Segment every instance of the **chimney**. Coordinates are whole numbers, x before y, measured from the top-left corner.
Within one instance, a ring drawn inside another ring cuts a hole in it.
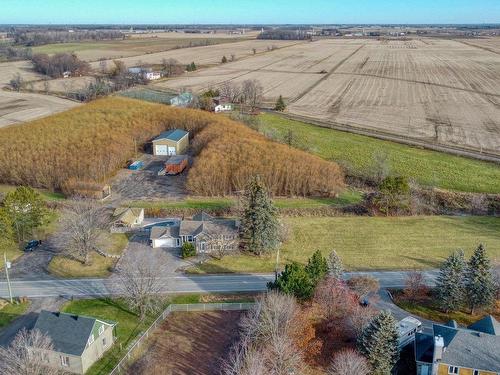
[[[444,340],[442,336],[439,335],[434,337],[434,344],[433,361],[436,362],[441,361],[443,356],[444,350]]]

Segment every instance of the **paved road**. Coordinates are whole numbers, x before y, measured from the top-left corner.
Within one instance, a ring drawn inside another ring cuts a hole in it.
[[[188,275],[170,276],[161,278],[162,292],[168,293],[230,292],[259,291],[265,290],[268,281],[273,280],[274,276],[269,274],[229,274],[227,275],[215,275],[193,276]],[[99,296],[119,294],[120,290],[119,280],[115,278],[108,279],[63,279],[41,280],[11,280],[13,296],[24,296],[33,298],[40,297],[73,296]],[[407,272],[398,271],[394,272],[361,272],[347,273],[347,278],[356,275],[371,275],[379,280],[381,288],[396,288],[404,286]],[[428,285],[433,284],[438,271],[433,270],[424,272]],[[0,284],[0,297],[8,297],[7,283],[3,280]]]

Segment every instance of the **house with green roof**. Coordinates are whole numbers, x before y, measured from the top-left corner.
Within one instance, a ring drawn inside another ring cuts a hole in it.
[[[496,319],[490,315],[465,328],[459,327],[455,321],[451,321],[445,324],[433,324],[433,334],[416,333],[415,341],[415,356],[417,367],[417,375],[447,375],[451,374],[464,375],[500,375],[500,325]]]
[[[111,348],[116,339],[115,331],[116,323],[102,320],[96,318],[65,313],[42,310],[33,328],[50,337],[53,347],[53,351],[41,353],[47,366],[57,368],[63,371],[78,374],[83,374],[99,359],[103,356],[105,352]]]

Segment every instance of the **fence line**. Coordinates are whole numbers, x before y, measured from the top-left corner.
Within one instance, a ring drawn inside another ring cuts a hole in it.
[[[189,312],[212,311],[232,311],[247,310],[254,306],[254,303],[199,303],[197,304],[171,304],[163,311],[151,325],[138,339],[133,342],[127,352],[109,374],[112,375],[120,374],[122,370],[126,369],[126,365],[128,364],[134,353],[149,336],[151,332],[155,329],[173,312]]]

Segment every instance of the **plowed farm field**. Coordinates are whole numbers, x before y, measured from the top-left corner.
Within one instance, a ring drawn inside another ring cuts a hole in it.
[[[225,82],[239,82],[249,79],[259,80],[264,88],[265,101],[270,104],[281,94],[287,100],[289,113],[310,118],[425,140],[429,142],[475,149],[500,154],[500,56],[496,51],[500,38],[460,40],[426,39],[413,40],[325,40],[301,43],[264,54],[249,57],[243,60],[206,69],[177,78],[159,83],[162,87],[200,91],[220,86]]]

